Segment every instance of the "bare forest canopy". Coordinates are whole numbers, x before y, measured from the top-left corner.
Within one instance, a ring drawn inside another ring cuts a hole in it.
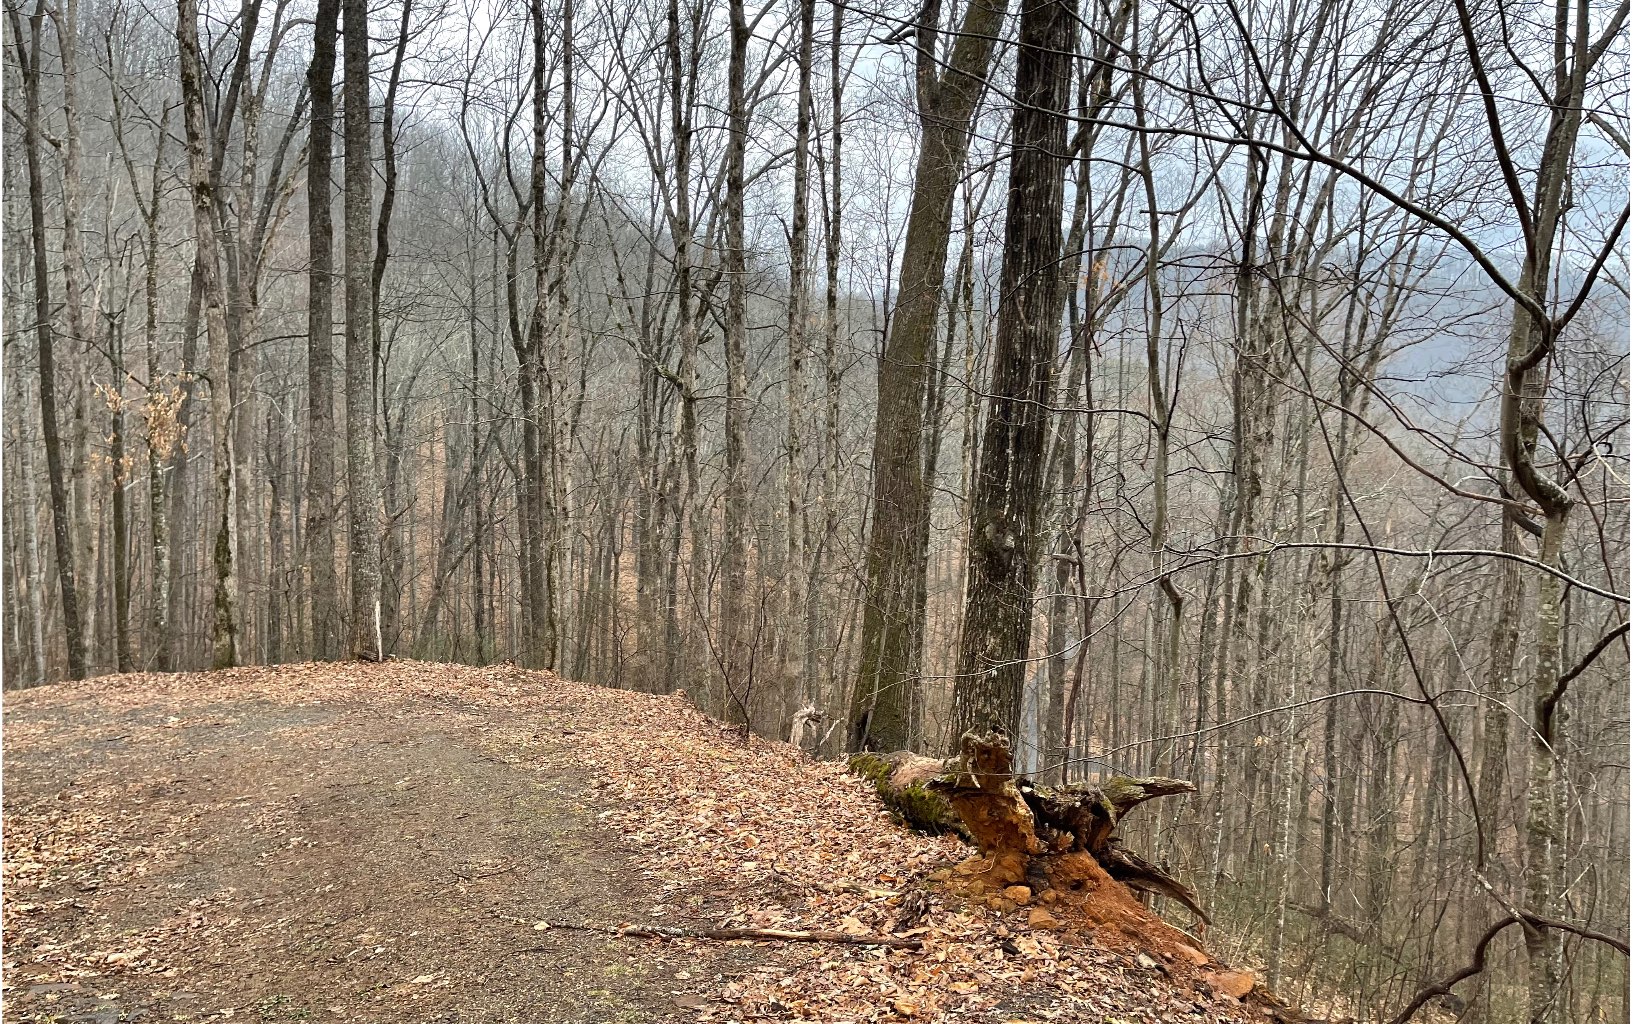
[[[1628,2],[1034,0],[589,2],[8,0],[4,32],[4,674],[9,688],[101,673],[354,658],[521,664],[622,688],[689,695],[716,716],[829,757],[848,749],[947,755],[968,732],[1011,736],[1016,769],[1049,785],[1125,774],[1196,783],[1126,837],[1149,860],[1194,883],[1204,911],[1283,996],[1376,1020],[1423,998],[1475,1021],[1611,1019],[1627,1012],[1626,961],[1611,942],[1628,906]]]

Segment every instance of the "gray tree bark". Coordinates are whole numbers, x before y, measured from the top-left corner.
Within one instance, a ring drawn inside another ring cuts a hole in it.
[[[311,105],[308,162],[308,225],[310,266],[308,276],[308,438],[306,550],[311,606],[312,656],[323,661],[337,657],[341,650],[340,608],[337,587],[335,511],[339,504],[336,493],[334,412],[335,408],[333,314],[333,172],[334,86],[337,28],[342,0],[320,0],[315,16],[314,54],[307,73]]]
[[[344,120],[344,195],[347,451],[350,583],[349,656],[376,661],[382,656],[381,621],[381,508],[373,429],[374,395],[371,283],[372,261],[371,218],[372,206],[370,107],[369,93],[370,63],[368,12],[364,4],[343,3],[342,15]]]
[[[849,749],[895,750],[911,745],[913,697],[922,662],[926,560],[929,524],[929,486],[923,467],[924,439],[923,405],[928,383],[928,359],[943,288],[954,200],[971,139],[969,130],[1007,7],[1003,0],[971,0],[943,63],[937,57],[941,3],[926,4],[918,27],[917,98],[922,132],[893,318],[878,371],[878,404],[873,455],[872,525],[866,556],[866,582],[860,661],[847,724]]]
[[[1076,14],[1066,0],[1026,0],[1020,22],[1011,161],[1000,284],[1001,303],[990,388],[991,394],[969,528],[969,567],[965,614],[959,643],[954,715],[956,738],[969,733],[1016,734],[1021,709],[1040,544],[1046,432],[1053,392],[1053,372],[1063,312],[1060,262],[1065,171],[1069,163],[1065,128]]]

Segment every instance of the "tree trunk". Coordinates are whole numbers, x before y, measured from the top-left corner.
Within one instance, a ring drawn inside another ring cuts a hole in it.
[[[813,60],[816,0],[800,0],[799,21],[797,103],[787,314],[787,412],[785,447],[786,478],[785,591],[782,643],[787,651],[782,675],[794,681],[800,677],[811,681],[806,689],[812,691],[816,652],[808,635],[813,613],[802,608],[807,594],[799,568],[805,563],[806,530],[804,520],[802,473],[799,461],[803,415],[807,400],[806,368],[810,301],[808,208],[810,196],[811,81]],[[804,667],[797,664],[797,650],[808,646]],[[815,694],[806,691],[801,698],[813,701]]]
[[[347,653],[353,658],[380,659],[381,513],[373,428],[374,408],[371,309],[372,243],[370,233],[372,202],[369,78],[370,47],[368,13],[364,5],[348,3],[342,9],[344,120],[344,193],[347,453],[350,581],[350,634]]]
[[[308,278],[308,438],[306,556],[310,577],[312,656],[320,661],[336,658],[341,651],[340,610],[337,589],[335,511],[337,506],[335,469],[333,301],[333,223],[332,219],[335,49],[341,0],[319,0],[315,21],[314,53],[307,76],[311,103],[308,169],[308,221],[310,266]]]
[[[111,512],[112,516],[111,560],[113,583],[113,621],[117,672],[126,673],[134,670],[130,624],[130,567],[128,553],[129,510],[126,495],[128,469],[125,451],[125,415],[123,389],[125,377],[123,324],[111,318],[107,339],[110,361],[111,381],[107,397],[110,413]]]
[[[751,678],[741,678],[755,659],[743,619],[748,603],[746,596],[747,539],[745,535],[747,493],[744,464],[748,420],[746,350],[745,167],[746,136],[748,131],[745,89],[745,66],[749,32],[742,0],[729,0],[730,48],[728,67],[728,133],[724,203],[726,223],[725,267],[728,278],[728,302],[725,319],[724,342],[727,389],[725,405],[725,446],[724,549],[721,600],[720,658],[728,695],[748,715],[753,698]]]
[[[922,602],[929,520],[929,484],[921,465],[924,445],[907,443],[923,437],[922,409],[928,382],[927,358],[943,288],[954,200],[968,152],[971,122],[989,67],[992,48],[1007,9],[1001,0],[970,0],[942,76],[937,74],[935,52],[941,5],[937,0],[926,5],[918,29],[917,94],[922,132],[893,317],[878,371],[878,404],[873,453],[874,479],[860,661],[848,719],[848,749],[890,750],[910,745],[914,686],[921,673],[924,607]]]
[[[46,240],[44,186],[40,157],[41,113],[40,108],[40,71],[43,4],[29,18],[29,47],[24,51],[21,21],[15,10],[9,11],[23,84],[25,108],[24,133],[28,177],[37,345],[39,363],[42,434],[46,457],[54,542],[62,604],[69,677],[77,680],[86,676],[86,653],[80,618],[75,569],[76,561],[70,530],[67,488],[64,473],[56,404],[54,336]]]
[[[954,731],[1016,733],[1021,709],[1040,544],[1045,438],[1062,314],[1060,258],[1066,153],[1065,124],[1075,32],[1074,10],[1063,0],[1027,0],[1021,19],[1008,199],[1000,287],[1002,297],[983,447],[969,527],[969,569],[966,607],[958,653]]]
[[[226,316],[226,296],[220,279],[219,248],[213,208],[218,181],[206,151],[206,116],[202,83],[204,72],[198,36],[197,0],[179,0],[177,25],[186,141],[188,149],[200,292],[207,332],[207,359],[214,438],[214,468],[217,476],[216,501],[218,516],[213,553],[214,585],[212,632],[213,668],[230,667],[238,661],[236,530],[232,409],[230,397],[230,341]]]
[[[691,535],[691,555],[698,565],[700,533],[698,512],[695,507],[698,491],[698,436],[696,383],[698,338],[693,278],[693,233],[695,229],[692,206],[694,73],[699,61],[698,11],[691,12],[689,47],[685,56],[681,0],[669,0],[666,40],[673,141],[672,187],[668,215],[673,244],[673,272],[679,332],[679,367],[674,381],[680,398],[673,456],[683,478],[681,491],[674,488],[670,558],[665,566],[666,622],[665,678],[675,678],[683,652],[682,631],[683,606],[679,580],[684,535]],[[700,580],[691,578],[687,585],[698,588]]]
[[[411,9],[410,0],[404,0],[388,84],[384,99],[382,124],[383,192],[378,211],[370,281],[370,326],[374,392],[379,403],[382,429],[378,454],[383,492],[384,531],[382,544],[381,623],[382,655],[395,652],[400,631],[400,601],[405,582],[403,528],[399,520],[408,511],[399,507],[398,492],[402,434],[392,430],[388,376],[389,355],[382,346],[381,290],[390,250],[390,232],[397,188],[395,121],[396,98],[408,41]]]
[[[520,381],[526,449],[523,469],[528,506],[521,526],[525,534],[524,556],[527,561],[525,577],[526,653],[526,664],[552,669],[557,645],[555,616],[552,608],[551,573],[548,554],[547,523],[557,515],[550,505],[546,476],[551,447],[541,439],[553,381],[546,371],[544,344],[550,277],[546,200],[546,133],[547,97],[546,30],[541,0],[530,0],[530,14],[533,61],[532,80],[532,139],[530,196],[534,250],[532,254],[535,291],[525,351],[520,354]],[[522,395],[527,376],[530,395]]]

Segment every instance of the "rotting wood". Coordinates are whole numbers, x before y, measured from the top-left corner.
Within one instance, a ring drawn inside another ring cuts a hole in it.
[[[1196,791],[1194,783],[1174,778],[1116,776],[1096,782],[1048,788],[1013,774],[1010,744],[1005,737],[964,735],[958,756],[942,760],[905,752],[855,754],[848,763],[853,771],[871,781],[885,804],[910,827],[927,833],[957,833],[991,859],[982,876],[997,885],[1030,884],[1034,890],[1048,887],[1047,872],[1037,870],[1037,861],[1085,850],[1104,872],[1136,892],[1158,893],[1179,903],[1204,922],[1212,923],[1189,885],[1121,844],[1114,834],[1125,815],[1149,800]]]

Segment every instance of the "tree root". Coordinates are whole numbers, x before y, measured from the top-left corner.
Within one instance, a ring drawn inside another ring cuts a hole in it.
[[[1012,773],[1011,748],[1004,737],[964,735],[958,757],[940,760],[906,752],[856,754],[848,761],[853,771],[872,781],[885,805],[913,829],[927,833],[955,833],[979,848],[991,860],[982,874],[986,880],[1004,886],[1025,882],[1034,859],[1081,850],[1090,854],[1108,874],[1137,892],[1155,892],[1179,903],[1204,922],[1211,923],[1191,886],[1121,845],[1113,834],[1121,821],[1131,810],[1153,799],[1196,791],[1194,783],[1173,778],[1115,776],[1101,781],[1056,788],[1041,787]]]

